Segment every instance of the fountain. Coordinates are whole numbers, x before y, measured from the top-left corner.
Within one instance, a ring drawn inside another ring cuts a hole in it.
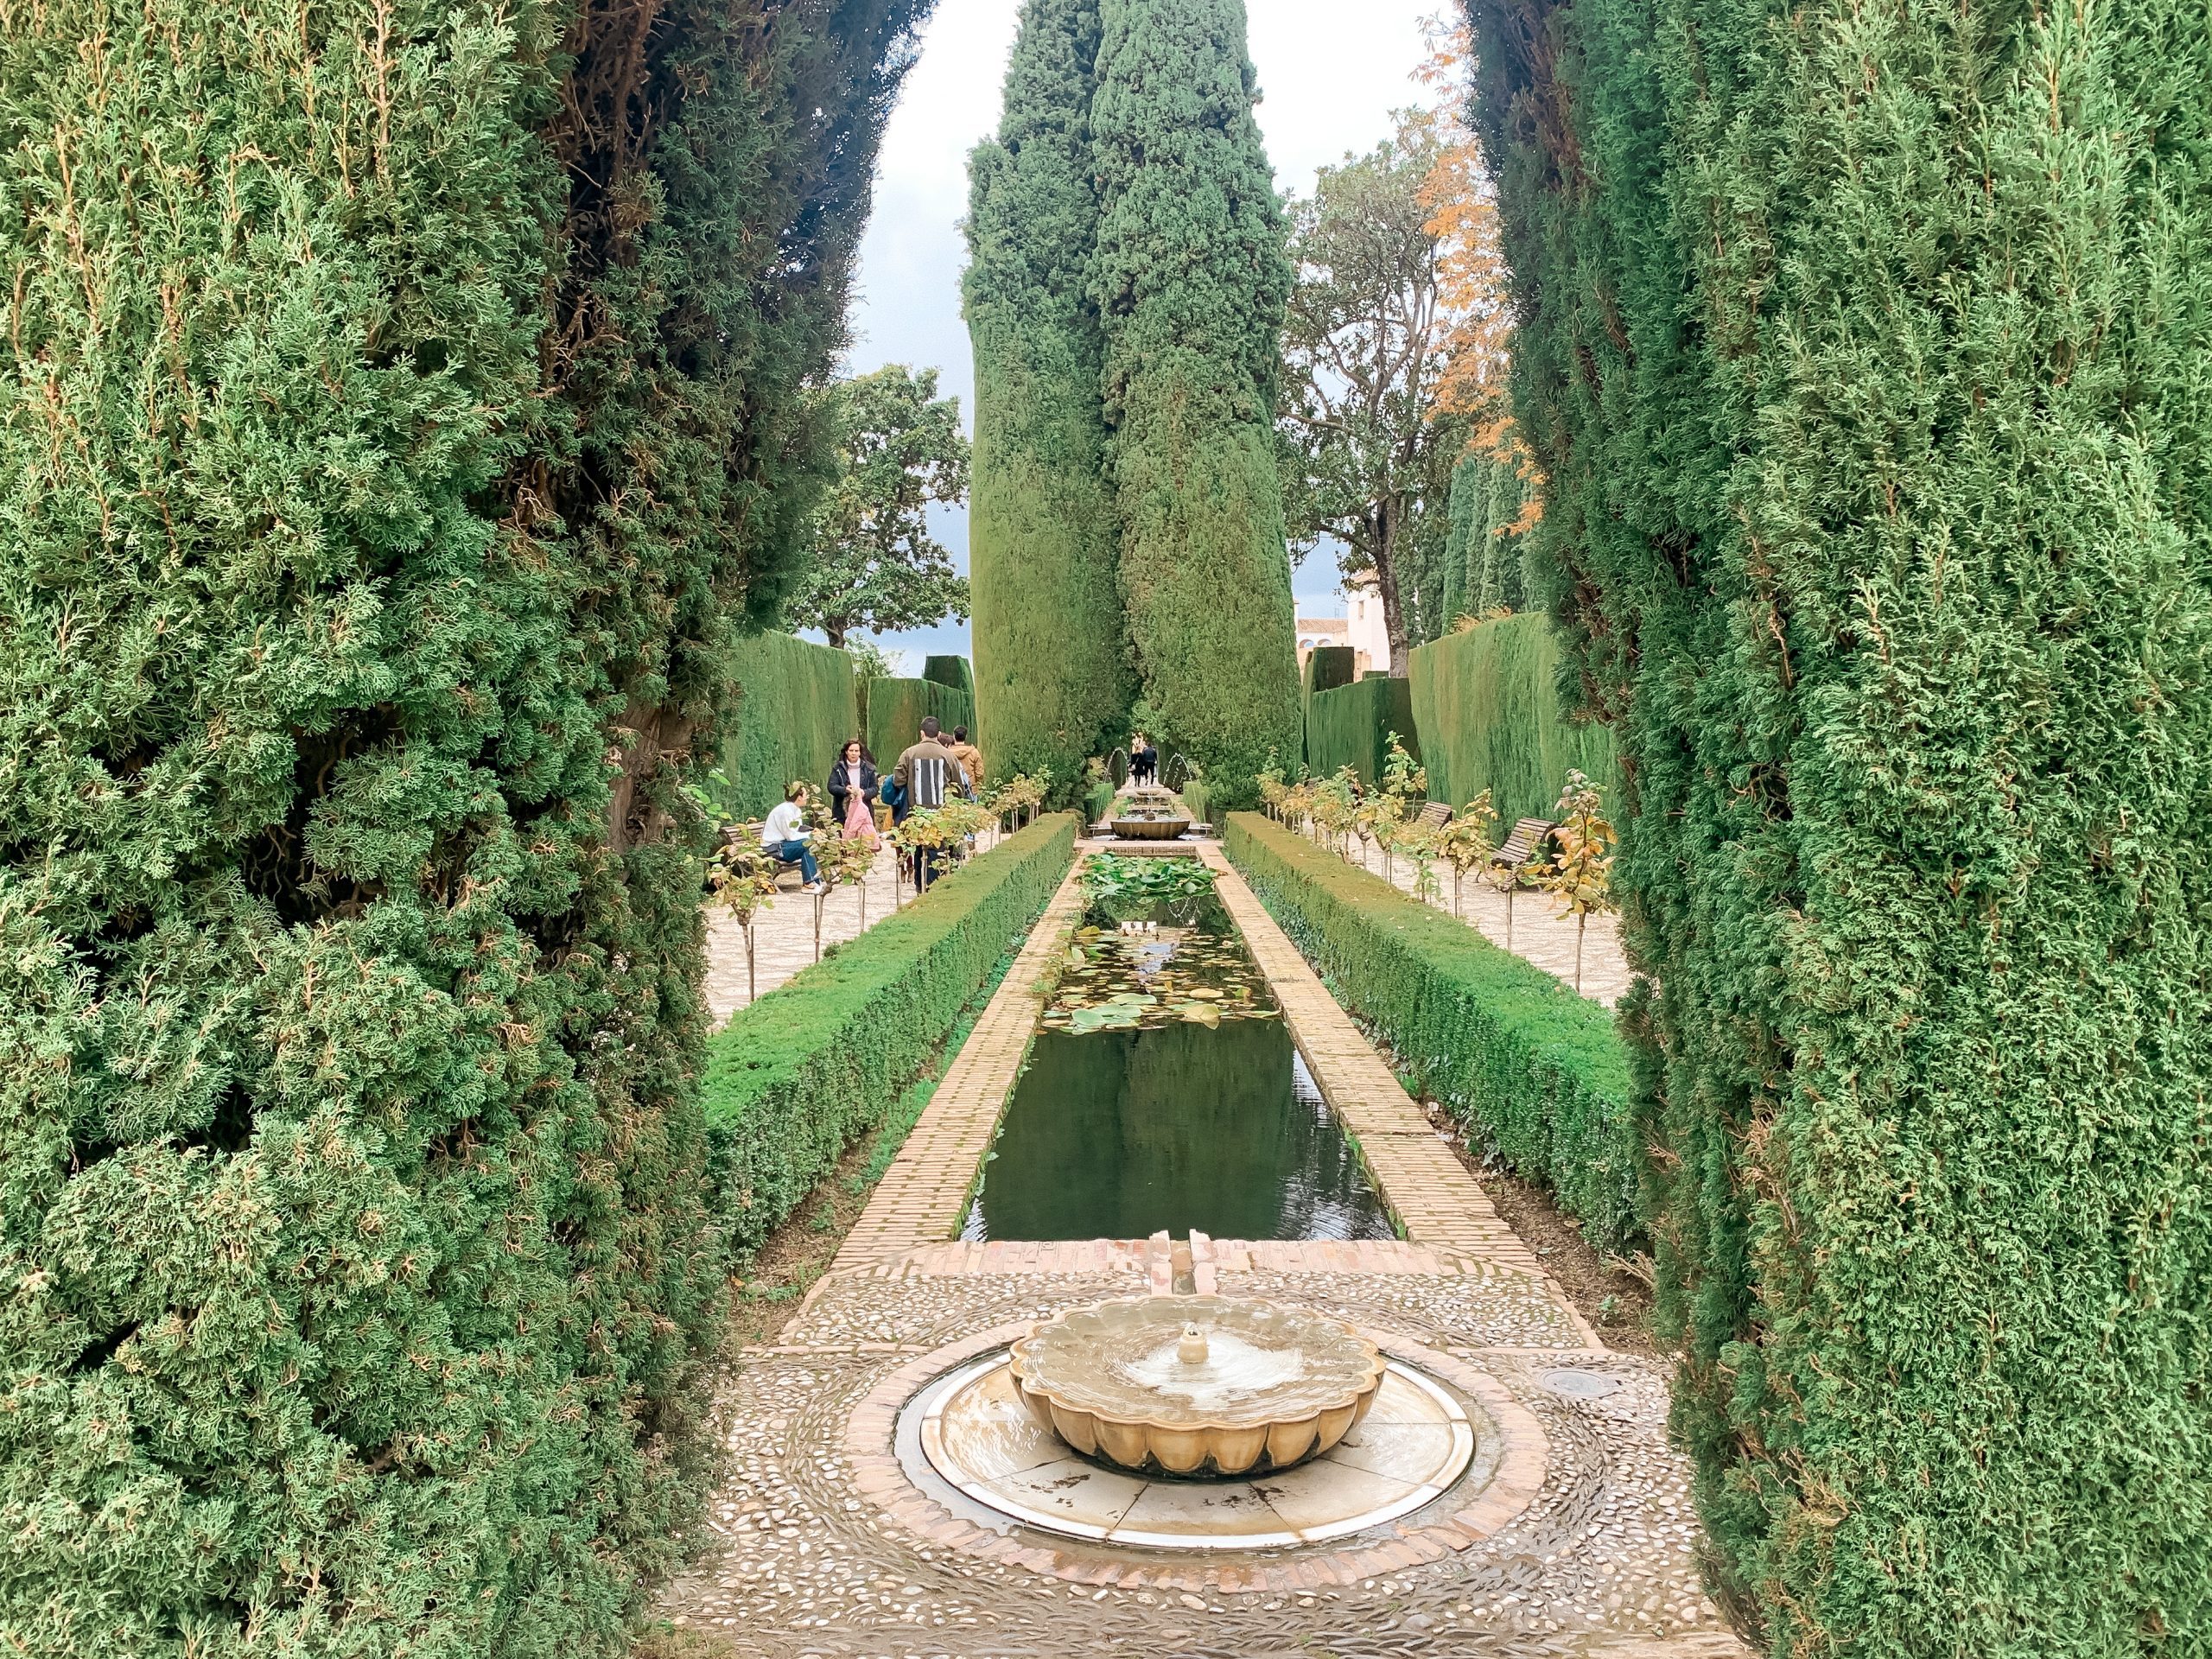
[[[1194,826],[1189,812],[1177,796],[1157,787],[1141,787],[1120,804],[1109,821],[1113,834],[1116,839],[1130,841],[1174,841],[1190,831]]]
[[[1230,1477],[1285,1470],[1332,1449],[1365,1416],[1382,1382],[1387,1363],[1373,1343],[1337,1319],[1263,1301],[1183,1294],[1110,1301],[1064,1313],[1013,1346],[1010,1370],[1021,1398],[1037,1421],[1079,1452],[1133,1472]]]

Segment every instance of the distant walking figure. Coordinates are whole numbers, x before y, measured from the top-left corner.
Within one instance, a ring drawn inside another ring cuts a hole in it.
[[[847,741],[831,770],[829,785],[834,815],[845,838],[863,840],[873,847],[878,840],[872,806],[880,784],[873,758],[859,739]]]
[[[919,740],[903,752],[895,766],[892,781],[909,809],[933,809],[943,806],[948,798],[966,790],[969,779],[955,756],[939,741],[940,724],[933,715],[922,721]],[[935,871],[933,858],[918,855],[916,861],[917,889],[925,889]]]

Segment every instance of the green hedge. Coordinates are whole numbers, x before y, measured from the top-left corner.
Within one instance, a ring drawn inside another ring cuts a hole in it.
[[[1618,802],[1615,738],[1608,725],[1564,719],[1556,687],[1560,654],[1555,630],[1546,614],[1521,613],[1480,623],[1413,650],[1408,664],[1412,718],[1421,734],[1431,798],[1461,805],[1487,788],[1503,820],[1551,816],[1567,770],[1579,767],[1606,791],[1608,802]]]
[[[861,730],[852,661],[845,652],[781,633],[764,632],[739,637],[730,652],[729,673],[737,697],[734,718],[725,724],[721,750],[722,769],[734,786],[725,804],[746,816],[762,817],[781,799],[786,785],[796,779],[822,784],[843,743]]]
[[[709,1149],[709,1177],[723,1224],[741,1255],[755,1249],[923,1068],[997,962],[1034,922],[1071,863],[1077,824],[1072,815],[1052,813],[931,886],[925,896],[747,1007],[710,1040],[703,1092]]]
[[[1330,775],[1349,764],[1370,786],[1379,781],[1389,752],[1389,734],[1395,731],[1408,751],[1419,758],[1421,749],[1408,681],[1378,674],[1330,690],[1317,691],[1307,702],[1306,716],[1306,751],[1308,767],[1318,775]]]
[[[929,715],[936,715],[948,741],[955,727],[974,727],[973,701],[956,689],[932,680],[891,677],[866,681],[863,715],[870,751],[887,771],[902,751],[918,741],[921,720]]]
[[[1354,683],[1356,654],[1351,646],[1324,645],[1314,647],[1308,654],[1301,671],[1302,696],[1308,700],[1318,692]]]
[[[975,682],[969,658],[963,655],[929,655],[925,659],[921,677],[925,680],[949,687],[965,696],[972,711],[975,706]],[[972,722],[961,722],[971,725],[971,736],[975,734]]]
[[[1518,1174],[1548,1186],[1599,1247],[1620,1248],[1641,1236],[1628,1058],[1609,1014],[1548,974],[1491,944],[1467,925],[1421,903],[1257,814],[1238,812],[1229,817],[1224,850],[1267,908],[1342,999],[1392,1049],[1419,1089],[1446,1105],[1471,1134],[1493,1143]]]

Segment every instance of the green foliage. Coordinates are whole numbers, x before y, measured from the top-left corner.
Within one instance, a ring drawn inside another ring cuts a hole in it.
[[[973,708],[975,683],[969,659],[963,655],[929,655],[925,661],[921,678],[947,686],[966,696]],[[976,735],[971,726],[971,736]]]
[[[844,742],[861,733],[853,663],[844,652],[772,632],[741,635],[733,641],[728,656],[729,676],[737,696],[736,710],[721,727],[721,768],[728,786],[717,791],[718,804],[735,816],[760,818],[783,799],[786,785],[798,779],[822,785]]]
[[[11,375],[1,394],[0,879],[0,1632],[22,1656],[425,1653],[528,1659],[620,1652],[643,1581],[672,1564],[704,1485],[703,1379],[724,1265],[701,1181],[700,823],[683,789],[721,701],[731,612],[770,607],[814,462],[799,385],[827,370],[880,119],[913,5],[852,6],[766,35],[696,5],[640,13],[456,3],[99,7],[62,0],[0,24],[0,108],[7,118]]]
[[[1548,615],[1532,613],[1492,619],[1415,649],[1408,661],[1412,720],[1421,735],[1432,798],[1459,803],[1486,791],[1506,823],[1524,817],[1549,817],[1565,774],[1579,768],[1611,794],[1618,785],[1616,744],[1609,726],[1564,717],[1556,685],[1560,658],[1557,632]]]
[[[1129,632],[1163,755],[1181,751],[1203,770],[1218,807],[1257,799],[1253,779],[1270,747],[1286,752],[1299,740],[1293,607],[1272,432],[1280,336],[1291,278],[1283,220],[1252,109],[1255,87],[1239,0],[1103,0],[1090,129],[1100,209],[1094,291],[1103,328],[1103,397],[1110,437],[1107,458],[1121,522],[1120,582]]]
[[[2212,44],[2198,0],[2082,9],[1671,3],[1474,8],[1481,102],[1517,292],[1516,413],[1548,480],[1542,530],[1585,696],[1619,715],[1627,793],[1618,866],[1628,942],[1653,983],[1630,1010],[1664,1313],[1687,1334],[1675,1416],[1726,1582],[1757,1602],[1772,1652],[1866,1659],[2195,1654],[2212,1621],[2212,1221],[2206,1115],[2212,725],[2212,259],[2205,165]]]
[[[939,720],[945,743],[956,725],[975,727],[974,710],[957,690],[938,681],[905,678],[883,678],[868,682],[865,715],[868,747],[887,773],[899,753],[919,740],[921,720],[932,715]]]
[[[976,396],[974,479],[969,529],[977,712],[992,740],[988,759],[1001,776],[1046,766],[1068,779],[1122,731],[1135,686],[1116,571],[1118,540],[1112,490],[1104,474],[1106,426],[1099,391],[1103,342],[1090,286],[1099,217],[1089,130],[1099,28],[1097,0],[1026,0],[1007,77],[1001,130],[973,154],[964,304],[974,353]]]
[[[1463,454],[1454,468],[1450,480],[1450,524],[1444,561],[1440,626],[1428,637],[1440,637],[1458,618],[1486,618],[1499,611],[1519,612],[1535,608],[1541,597],[1523,568],[1523,552],[1531,541],[1521,526],[1534,486],[1510,460],[1484,453]]]
[[[836,472],[810,520],[804,551],[784,606],[788,626],[822,628],[832,645],[843,646],[849,632],[895,632],[968,616],[969,586],[953,569],[949,551],[929,533],[929,508],[964,500],[969,485],[969,445],[962,432],[957,399],[937,397],[938,371],[894,364],[831,385],[818,393],[823,423],[833,435]]]
[[[1437,573],[1445,559],[1453,462],[1469,438],[1468,417],[1438,407],[1439,385],[1449,365],[1452,318],[1440,292],[1442,234],[1428,191],[1450,135],[1427,111],[1402,111],[1393,136],[1365,155],[1319,170],[1313,196],[1292,200],[1290,256],[1297,272],[1283,334],[1284,391],[1278,418],[1280,466],[1289,541],[1304,552],[1331,543],[1344,575],[1375,574],[1393,654],[1444,631]]]
[[[1215,882],[1213,870],[1194,857],[1094,854],[1085,861],[1080,875],[1087,903],[1116,920],[1141,918],[1162,906],[1186,912],[1213,893]]]
[[[756,1248],[919,1072],[1009,945],[1033,925],[1071,864],[1077,825],[1069,815],[1051,815],[931,884],[924,896],[742,1010],[709,1042],[703,1089],[712,1183],[719,1216],[741,1255]]]
[[[1301,671],[1301,696],[1303,704],[1309,709],[1312,697],[1316,692],[1354,683],[1356,654],[1351,646],[1316,645],[1308,654]]]
[[[1404,734],[1415,760],[1421,752],[1408,681],[1379,675],[1313,695],[1306,707],[1306,761],[1313,772],[1332,774],[1349,766],[1364,785],[1374,786],[1382,780],[1389,757],[1391,734]]]
[[[1476,1145],[1493,1146],[1516,1173],[1548,1188],[1601,1248],[1622,1248],[1642,1232],[1636,1205],[1637,1160],[1626,1054],[1605,1010],[1571,993],[1552,976],[1492,945],[1474,931],[1257,814],[1236,813],[1229,817],[1224,850],[1258,897],[1344,1001],[1392,1050],[1415,1087],[1447,1107]]]

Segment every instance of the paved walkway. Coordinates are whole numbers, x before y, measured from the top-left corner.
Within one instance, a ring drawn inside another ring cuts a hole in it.
[[[1522,889],[1510,900],[1510,950],[1571,986],[1575,982],[1576,925],[1548,895],[1534,889]],[[1592,916],[1582,944],[1581,991],[1584,995],[1610,1008],[1628,991],[1634,977],[1619,941],[1617,917]],[[1509,899],[1487,883],[1471,875],[1461,883],[1460,918],[1499,947],[1508,948]],[[1417,882],[1414,861],[1400,856],[1390,861],[1392,883],[1413,898]],[[1452,908],[1452,871],[1440,861],[1433,866],[1440,896],[1427,901],[1449,914]],[[1363,868],[1379,878],[1385,874],[1381,849],[1369,845]],[[1361,865],[1360,849],[1355,840],[1350,863]]]
[[[960,1243],[954,1235],[1037,1018],[1039,972],[1079,918],[1079,895],[1064,883],[834,1265],[772,1344],[746,1349],[723,1393],[730,1474],[709,1514],[707,1552],[664,1592],[656,1612],[702,1637],[702,1655],[1060,1659],[1090,1654],[1188,1659],[1746,1659],[1700,1586],[1686,1464],[1666,1445],[1667,1372],[1662,1363],[1610,1352],[1486,1198],[1219,854],[1203,850],[1331,1105],[1350,1128],[1408,1237],[1362,1243],[1140,1240]],[[1454,1391],[1477,1422],[1478,1467],[1423,1509],[1344,1540],[1265,1551],[1166,1552],[1084,1542],[1014,1525],[962,1502],[916,1463],[905,1407],[925,1385],[1065,1308],[1120,1295],[1212,1293],[1271,1298],[1332,1312]]]
[[[766,995],[816,960],[815,899],[791,887],[779,893],[773,903],[755,914],[753,946],[757,994]],[[705,992],[713,1027],[719,1028],[748,1001],[746,948],[742,931],[727,910],[709,901],[702,909],[707,925]],[[831,891],[821,903],[821,947],[844,942],[861,933],[862,898],[859,887],[845,886]],[[880,853],[865,882],[865,920],[870,927],[892,914],[895,906],[912,901],[912,889],[899,892],[894,877],[895,860],[888,848]],[[978,853],[997,845],[996,831],[986,831]]]

